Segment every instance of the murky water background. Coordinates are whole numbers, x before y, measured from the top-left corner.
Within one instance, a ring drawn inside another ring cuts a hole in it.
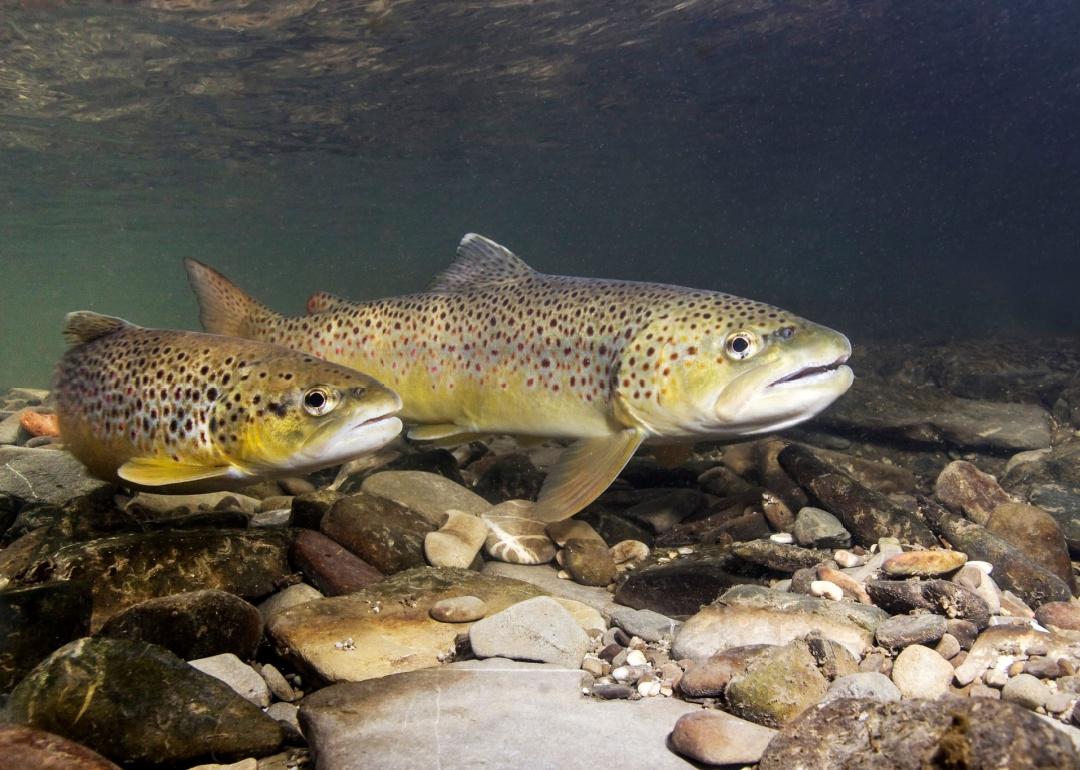
[[[1075,334],[1080,254],[1080,5],[1055,2],[618,2],[216,2],[54,3],[0,1],[0,355],[0,385],[44,385],[63,346],[59,331],[63,312],[84,307],[152,326],[196,328],[194,304],[179,261],[189,254],[211,263],[278,309],[299,311],[311,290],[326,289],[357,298],[421,289],[451,258],[460,235],[475,230],[503,242],[540,270],[690,284],[765,299],[841,329],[856,342],[886,336],[934,340],[958,336]]]

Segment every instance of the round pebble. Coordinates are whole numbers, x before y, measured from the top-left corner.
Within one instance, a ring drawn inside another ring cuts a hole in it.
[[[1047,687],[1037,678],[1029,674],[1021,673],[1009,680],[1002,689],[1002,700],[1014,703],[1033,710],[1041,706],[1045,705],[1051,694]]]
[[[635,540],[625,540],[617,543],[611,547],[610,551],[613,561],[617,564],[642,561],[648,558],[650,551],[649,547],[643,542]]]
[[[770,541],[781,544],[794,544],[794,538],[792,534],[785,532],[779,532],[770,536]]]
[[[951,664],[932,649],[921,645],[912,645],[903,649],[894,662],[892,672],[892,680],[906,698],[920,698],[935,699],[948,693],[954,670]]]
[[[646,665],[648,662],[646,657],[642,651],[638,649],[633,649],[628,653],[626,663],[631,666],[639,666]]]
[[[453,623],[473,622],[487,616],[487,607],[483,600],[474,596],[461,596],[441,600],[432,605],[429,613],[432,618],[440,622]]]
[[[823,580],[815,580],[810,583],[810,591],[813,596],[825,598],[835,601],[840,601],[843,597],[843,592],[841,588],[831,581]]]

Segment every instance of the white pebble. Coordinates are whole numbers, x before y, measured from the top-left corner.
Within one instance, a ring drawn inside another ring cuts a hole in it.
[[[841,588],[831,581],[823,580],[816,580],[811,582],[810,587],[810,591],[812,595],[825,598],[836,601],[840,601],[843,597],[843,592]]]
[[[640,649],[631,649],[627,656],[627,665],[636,666],[646,665],[648,661],[646,657]]]
[[[661,683],[657,680],[650,680],[646,681],[640,681],[637,686],[638,692],[644,697],[653,697],[659,694],[661,690]]]
[[[632,678],[634,673],[629,666],[623,665],[612,670],[610,676],[618,682],[624,682]]]
[[[569,574],[566,570],[559,570],[557,574],[557,578],[564,580],[570,580],[571,578]]]
[[[773,542],[781,544],[790,544],[794,543],[794,537],[791,533],[783,532],[772,534],[769,539]]]
[[[689,555],[694,553],[694,548],[691,546],[682,546],[677,549],[678,554],[683,555]]]
[[[986,575],[991,575],[994,566],[989,562],[977,560],[970,560],[966,562],[966,566],[974,567]]]
[[[865,558],[850,551],[841,549],[834,552],[834,559],[840,568],[850,568],[858,566],[864,563]]]

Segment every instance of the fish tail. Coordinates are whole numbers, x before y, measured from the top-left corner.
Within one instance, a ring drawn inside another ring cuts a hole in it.
[[[200,310],[200,321],[204,329],[210,333],[243,338],[256,339],[262,338],[265,330],[282,317],[248,295],[223,275],[209,266],[189,258],[184,261],[190,283],[196,295]]]

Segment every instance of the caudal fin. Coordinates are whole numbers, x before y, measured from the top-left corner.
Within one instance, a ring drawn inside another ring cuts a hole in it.
[[[200,309],[200,321],[204,329],[210,333],[243,338],[261,339],[265,331],[280,316],[245,293],[219,272],[196,260],[188,258],[184,262],[190,283],[196,295]]]

